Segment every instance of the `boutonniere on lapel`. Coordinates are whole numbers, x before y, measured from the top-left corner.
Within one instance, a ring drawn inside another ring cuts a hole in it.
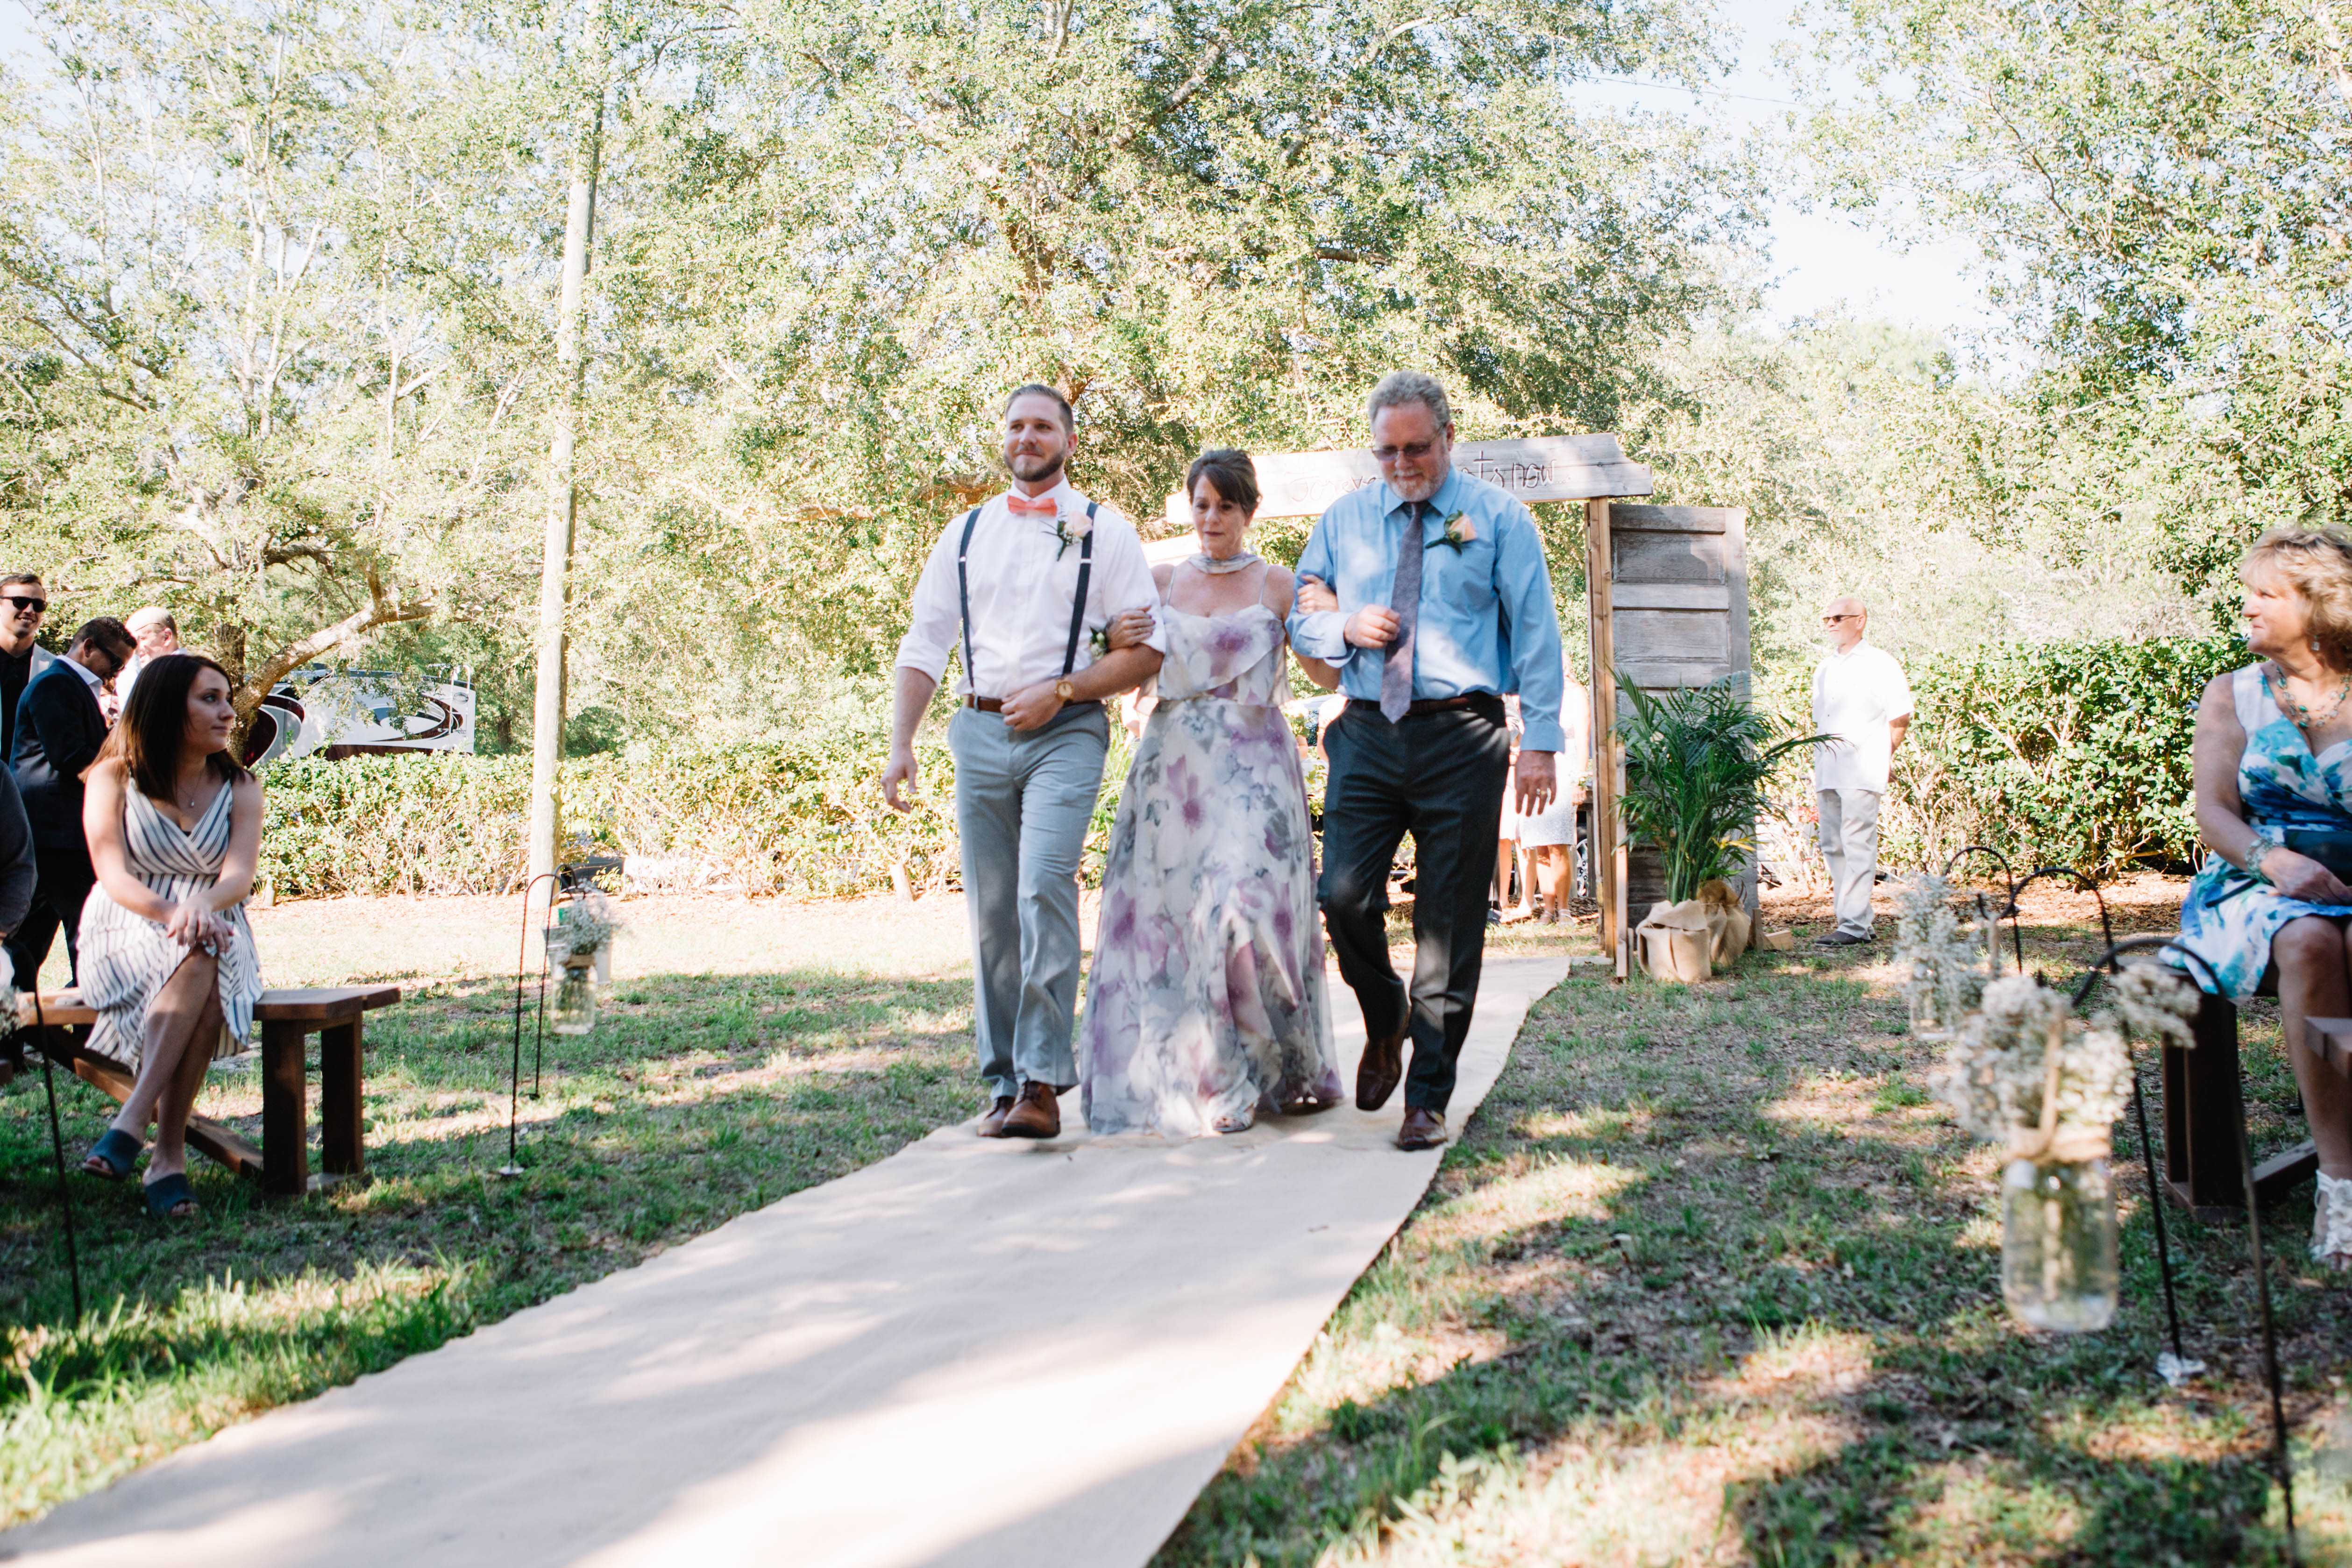
[[[1082,514],[1073,517],[1056,514],[1055,531],[1058,541],[1055,558],[1056,563],[1069,547],[1085,539],[1091,531],[1093,525],[1092,519]]]
[[[1434,542],[1444,544],[1453,549],[1458,556],[1467,544],[1475,541],[1476,538],[1475,525],[1465,515],[1457,512],[1444,518],[1441,538]]]

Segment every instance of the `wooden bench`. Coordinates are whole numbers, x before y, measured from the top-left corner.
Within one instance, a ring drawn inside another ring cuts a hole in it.
[[[2221,1219],[2243,1212],[2245,1188],[2239,1155],[2239,1128],[2242,1118],[2238,1009],[2228,998],[2205,994],[2192,1024],[2193,1050],[2167,1045],[2161,1051],[2166,1196],[2203,1219]],[[2257,1165],[2252,1178],[2258,1203],[2266,1207],[2279,1200],[2317,1169],[2316,1147],[2307,1140]],[[2352,1036],[2352,1020],[2312,1019],[2305,1023],[2315,1039],[2331,1038],[2329,1061],[2341,1071],[2347,1059],[2345,1044],[2325,1033],[2332,1029]]]
[[[306,1048],[310,1035],[320,1036],[321,1186],[363,1174],[362,1113],[363,1019],[367,1011],[399,1002],[396,986],[268,990],[255,1008],[261,1042],[263,1144],[258,1148],[230,1128],[203,1117],[190,1118],[187,1141],[204,1154],[239,1174],[256,1176],[271,1194],[299,1195],[311,1188],[308,1162]],[[41,994],[37,1013],[33,997],[20,995],[16,1021],[42,1052],[122,1103],[131,1092],[132,1077],[122,1066],[87,1049],[86,1039],[98,1016],[72,989]]]

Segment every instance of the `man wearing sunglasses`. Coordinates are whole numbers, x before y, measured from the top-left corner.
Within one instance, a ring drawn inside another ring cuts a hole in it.
[[[1478,987],[1504,788],[1513,771],[1503,696],[1518,694],[1523,733],[1514,783],[1520,815],[1540,815],[1557,796],[1564,683],[1561,642],[1540,538],[1528,508],[1505,491],[1452,465],[1454,427],[1444,388],[1427,374],[1400,371],[1382,379],[1368,401],[1372,451],[1383,482],[1351,491],[1322,514],[1298,562],[1299,599],[1287,624],[1296,651],[1336,666],[1349,704],[1329,728],[1320,902],[1342,974],[1362,1009],[1368,1040],[1355,1085],[1359,1108],[1378,1111],[1402,1081],[1406,1108],[1396,1143],[1408,1152],[1438,1145]],[[1414,971],[1409,990],[1391,963],[1384,927],[1389,865],[1405,832],[1415,838]],[[1412,1047],[1409,1076],[1402,1054],[1408,1038]]]
[[[1814,747],[1814,776],[1821,849],[1832,883],[1836,925],[1816,940],[1815,946],[1840,947],[1867,943],[1873,933],[1872,891],[1875,882],[1879,804],[1888,784],[1892,755],[1909,727],[1914,704],[1904,672],[1892,655],[1866,643],[1867,610],[1859,598],[1843,596],[1828,601],[1822,617],[1829,653],[1816,670],[1812,691],[1813,729],[1834,737]]]
[[[41,579],[36,574],[19,572],[0,577],[0,766],[12,755],[16,713],[25,689],[58,656],[38,646],[36,638],[46,616],[47,595]]]

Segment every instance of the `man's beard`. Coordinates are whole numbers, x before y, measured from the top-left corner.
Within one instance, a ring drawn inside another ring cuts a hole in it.
[[[1024,455],[1008,458],[1008,468],[1015,479],[1032,483],[1052,476],[1063,469],[1065,455],[1057,455],[1050,458]]]
[[[1410,486],[1403,485],[1393,486],[1401,498],[1410,503],[1415,502],[1427,503],[1443,485],[1446,475],[1440,473]]]

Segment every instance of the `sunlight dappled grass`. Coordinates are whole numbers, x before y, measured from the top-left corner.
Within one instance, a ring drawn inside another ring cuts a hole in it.
[[[1749,956],[1738,974],[1687,989],[1576,977],[1534,1008],[1504,1077],[1454,1149],[1423,1206],[1336,1314],[1286,1391],[1160,1553],[1159,1565],[1757,1562],[1764,1564],[2270,1562],[2280,1557],[2276,1493],[2262,1464],[2265,1433],[2242,1229],[2171,1217],[2189,1349],[2215,1369],[2185,1396],[2153,1376],[2163,1309],[2133,1144],[2123,1140],[2125,1313],[2109,1332],[2064,1339],[2021,1333],[2000,1304],[1993,1160],[1926,1103],[1930,1051],[1902,1030],[1900,998],[1862,957]],[[2294,1414],[2315,1430],[2352,1374],[2352,1292],[2312,1275],[2294,1239],[2309,1225],[2308,1190],[2271,1218]],[[2245,1032],[2257,1155],[2300,1135],[2273,1018],[2256,1010]],[[2317,1561],[2352,1521],[2314,1484],[2305,1508],[2306,1557]]]
[[[369,1182],[289,1202],[270,1199],[199,1159],[193,1175],[206,1214],[195,1225],[161,1226],[145,1218],[135,1189],[72,1178],[89,1317],[74,1331],[38,1078],[0,1096],[0,1311],[11,1322],[0,1375],[0,1527],[20,1521],[212,1431],[383,1367],[714,1228],[735,1215],[876,1160],[970,1111],[969,982],[808,972],[621,981],[592,1035],[547,1040],[540,1100],[525,1099],[519,1180],[491,1174],[507,1161],[511,982],[430,986],[369,1022],[365,1106]],[[201,1110],[258,1134],[259,1084],[250,1071],[215,1071]],[[111,1104],[76,1079],[60,1083],[71,1158],[101,1130]],[[534,1043],[526,1026],[522,1073],[529,1092]]]

